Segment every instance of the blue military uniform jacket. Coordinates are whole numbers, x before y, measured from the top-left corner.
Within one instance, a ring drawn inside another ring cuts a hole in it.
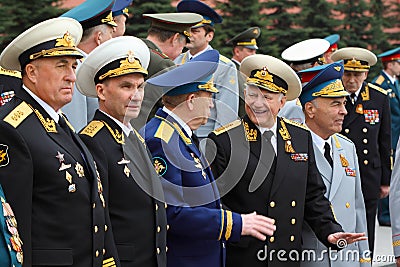
[[[7,202],[3,191],[0,184],[0,199],[2,206],[0,209],[0,267],[21,267],[23,262],[22,242],[19,236],[17,228],[17,224],[16,219],[9,203]],[[5,151],[0,146],[0,156],[2,156]]]
[[[227,249],[227,267],[267,266],[280,267],[300,266],[300,260],[295,257],[289,258],[289,253],[301,255],[301,233],[303,221],[307,221],[326,246],[334,246],[327,241],[328,234],[343,231],[339,224],[335,220],[329,202],[323,195],[325,191],[325,187],[316,166],[310,132],[294,122],[277,117],[277,154],[270,169],[266,168],[266,162],[271,159],[262,151],[266,142],[258,128],[246,115],[242,120],[238,120],[216,130],[209,135],[210,141],[216,145],[216,157],[208,148],[212,144],[207,143],[207,157],[212,163],[212,168],[220,188],[232,188],[222,197],[223,204],[238,213],[249,213],[255,211],[259,214],[275,219],[276,230],[273,236],[268,237],[264,242],[250,236],[243,237],[238,243],[229,243]],[[256,180],[262,181],[255,190],[250,190],[251,184]],[[282,261],[279,257],[286,259]]]
[[[93,157],[79,137],[70,130],[71,137],[61,127],[31,95],[21,87],[17,89],[12,100],[0,108],[0,145],[3,151],[2,159],[0,163],[0,181],[17,218],[21,239],[23,240],[24,266],[66,266],[83,267],[120,266],[113,238],[107,204],[102,194],[103,188],[100,177],[96,173]]]
[[[363,195],[365,199],[379,199],[380,185],[389,185],[391,170],[390,152],[391,148],[390,112],[389,101],[386,91],[372,84],[363,83],[360,93],[353,106],[350,101],[347,101],[346,106],[348,113],[345,117],[343,123],[342,134],[354,142],[357,152],[362,182]]]
[[[150,155],[146,149],[144,140],[136,131],[126,136],[119,125],[110,117],[97,109],[93,120],[82,130],[80,135],[94,157],[101,177],[103,177],[106,199],[109,204],[110,216],[119,257],[123,267],[166,267],[166,239],[167,225],[165,207],[162,201],[164,197],[160,180],[154,170]]]
[[[225,265],[225,241],[238,241],[241,234],[242,225],[240,215],[223,209],[220,207],[219,193],[212,174],[207,162],[189,136],[184,131],[179,124],[164,111],[160,108],[153,119],[148,122],[141,132],[152,155],[156,171],[161,175],[166,200],[168,204],[167,213],[168,222],[170,226],[167,236],[168,251],[167,256],[167,266],[172,267],[183,266],[198,267],[211,266],[216,267]]]
[[[325,195],[331,203],[336,220],[341,224],[345,232],[356,233],[366,233],[367,231],[365,207],[361,187],[361,180],[355,146],[349,139],[339,134],[334,134],[332,150],[333,169],[324,156],[314,143],[314,148],[317,167],[321,175],[327,190]],[[301,265],[303,267],[321,267],[325,266],[334,267],[350,267],[371,266],[371,262],[367,240],[361,241],[348,245],[339,252],[330,254],[326,253],[329,249],[318,240],[315,234],[306,222],[303,227],[302,238],[303,242],[302,246],[303,250],[310,251],[315,251],[316,258],[305,258]]]
[[[201,126],[195,132],[200,137],[206,137],[212,131],[238,118],[239,98],[238,76],[235,64],[229,59],[222,55],[220,55],[218,68],[213,75],[213,80],[215,87],[219,90],[219,94],[213,94],[214,102],[214,106],[211,110],[211,114],[206,124]],[[178,65],[183,64],[189,60],[189,51],[178,56],[174,61]],[[207,46],[206,51],[213,49],[211,46]]]
[[[395,150],[397,145],[398,140],[400,135],[400,85],[399,80],[396,80],[394,84],[390,80],[385,72],[381,71],[380,75],[376,77],[371,82],[386,90],[389,97],[390,102],[391,118],[391,126],[392,140],[391,138],[392,149]]]

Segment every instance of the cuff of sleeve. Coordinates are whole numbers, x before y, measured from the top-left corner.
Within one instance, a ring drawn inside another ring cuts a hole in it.
[[[242,220],[241,215],[236,213],[232,213],[233,226],[232,229],[231,236],[229,240],[231,242],[237,242],[240,240],[242,229]]]
[[[394,254],[396,258],[399,257],[400,257],[400,239],[398,239],[398,235],[396,239],[397,240],[393,239],[392,243]]]

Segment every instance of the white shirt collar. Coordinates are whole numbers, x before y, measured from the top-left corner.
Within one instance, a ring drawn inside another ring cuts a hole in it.
[[[276,134],[277,130],[277,122],[275,121],[274,125],[270,128],[266,128],[257,126],[261,134],[261,135],[266,131],[270,130],[273,134],[273,136],[271,138],[271,143],[274,149],[276,155],[277,153],[277,138]]]
[[[240,67],[241,64],[242,63],[237,60],[233,58],[231,58],[231,62],[232,61],[239,65]]]
[[[58,111],[56,111],[49,105],[44,101],[41,99],[36,95],[29,89],[24,85],[22,85],[23,89],[42,107],[50,116],[56,123],[58,123],[59,117]]]
[[[193,56],[190,52],[190,50],[188,50],[189,59],[192,59],[198,56],[208,50],[213,49],[209,44],[205,49],[199,52],[194,55]]]
[[[383,71],[389,79],[393,85],[394,83],[395,85],[396,77],[397,76],[392,76],[388,74],[384,69]]]
[[[190,137],[192,137],[193,132],[192,131],[190,128],[180,117],[164,106],[162,109],[165,112],[175,120],[183,129],[188,135]]]
[[[126,125],[125,125],[121,122],[105,112],[101,110],[99,111],[101,112],[114,121],[122,130],[125,134],[127,136],[129,136],[130,132],[134,131],[133,130],[133,128],[129,122],[127,127]]]
[[[331,150],[330,152],[332,157],[332,136],[331,136],[326,140],[325,140],[315,133],[310,129],[310,130],[312,137],[313,142],[321,153],[324,154],[324,147],[326,142],[328,142],[331,148]]]

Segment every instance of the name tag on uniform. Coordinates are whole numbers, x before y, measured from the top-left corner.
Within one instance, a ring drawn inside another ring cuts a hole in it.
[[[348,167],[346,167],[345,170],[347,176],[357,177],[356,176],[356,172],[355,170]]]
[[[365,110],[363,111],[364,115],[365,122],[370,123],[372,125],[378,123],[379,123],[380,117],[379,119],[379,114],[378,110]]]
[[[306,153],[292,153],[291,155],[291,159],[296,162],[303,162],[308,161],[308,154]]]

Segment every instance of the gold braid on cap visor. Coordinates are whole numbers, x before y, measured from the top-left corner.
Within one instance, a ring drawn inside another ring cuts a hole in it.
[[[262,87],[273,92],[279,93],[283,93],[285,96],[287,92],[287,90],[273,83],[273,75],[269,74],[265,66],[262,70],[257,71],[255,75],[254,74],[254,78],[252,77],[247,78],[247,83]]]
[[[62,38],[57,38],[56,41],[55,48],[47,49],[30,55],[28,59],[33,60],[43,56],[48,56],[69,55],[81,55],[76,49],[75,43],[73,38],[68,31],[63,36]]]
[[[324,97],[338,97],[345,96],[349,95],[345,90],[341,81],[341,80],[338,79],[333,82],[329,84],[320,90],[321,91],[315,92],[312,95],[312,96],[317,97],[319,96]]]
[[[131,52],[128,52],[128,57],[123,60],[120,61],[120,65],[119,68],[113,69],[99,76],[99,80],[101,81],[107,78],[120,76],[126,74],[133,73],[137,73],[148,74],[147,70],[143,68],[139,60],[137,59],[133,56],[133,52],[129,51]]]
[[[242,46],[251,45],[257,45],[256,40],[257,39],[253,39],[249,42],[239,42],[236,44]]]
[[[344,66],[345,70],[358,70],[356,69],[365,70],[369,70],[370,68],[370,66],[368,65],[364,65],[360,62],[362,61],[356,60],[354,57],[353,59],[349,59],[346,61],[345,62]]]

